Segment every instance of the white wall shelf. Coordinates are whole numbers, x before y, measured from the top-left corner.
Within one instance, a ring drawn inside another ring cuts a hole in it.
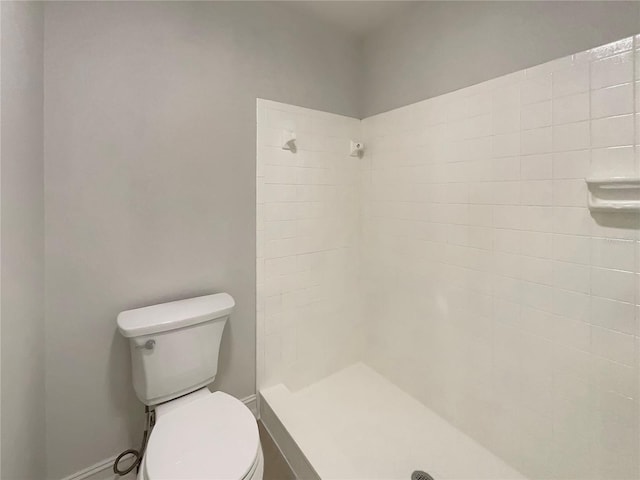
[[[640,178],[632,177],[613,177],[609,178],[587,178],[586,182],[588,186],[589,194],[588,202],[590,210],[595,211],[608,211],[612,212],[619,211],[640,211]]]

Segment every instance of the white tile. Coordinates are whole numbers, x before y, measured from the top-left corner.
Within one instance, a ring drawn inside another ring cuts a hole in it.
[[[552,240],[553,236],[551,233],[541,232],[524,231],[520,233],[521,243],[521,248],[520,250],[523,255],[531,256],[541,258],[552,258]]]
[[[265,203],[290,202],[296,202],[296,187],[293,185],[282,185],[266,184],[264,188],[264,195]]]
[[[591,91],[591,118],[599,118],[633,113],[634,107],[634,90],[632,82],[627,84],[619,85]]]
[[[610,117],[593,120],[591,129],[592,135],[592,146],[596,148],[620,146],[632,145],[634,142],[634,122],[633,115],[621,115],[623,116]]]
[[[495,251],[507,253],[520,253],[520,231],[515,230],[496,229],[492,229],[493,235],[493,248]]]
[[[519,108],[513,108],[509,109],[502,109],[492,113],[492,134],[501,134],[515,132],[519,131],[520,127],[520,117],[521,113]]]
[[[555,319],[555,316],[551,313],[529,307],[522,307],[520,318],[520,324],[523,330],[544,338],[553,339],[554,336],[553,331]]]
[[[521,182],[521,204],[525,205],[546,206],[553,205],[553,191],[552,184],[550,181],[541,180],[537,181],[525,181]]]
[[[505,157],[519,155],[520,151],[520,137],[519,133],[511,133],[507,134],[494,135],[492,139],[493,145],[493,157]]]
[[[589,52],[589,56],[591,60],[596,60],[612,56],[621,52],[630,51],[633,47],[633,37],[628,37],[591,49]]]
[[[282,352],[281,343],[281,336],[278,334],[272,334],[265,337],[265,359],[269,362],[274,361],[279,361],[281,358],[281,350]]]
[[[446,190],[446,194],[445,198],[447,203],[469,203],[469,186],[465,183],[452,183],[447,186]]]
[[[635,266],[635,243],[631,240],[616,239],[604,238],[592,238],[592,244],[591,248],[592,254],[592,265],[599,267],[620,270],[633,271]]]
[[[582,375],[574,373],[576,371],[580,372],[584,369],[588,371],[587,368],[581,368],[580,363],[583,357],[587,357],[586,352],[568,347],[557,347],[554,353],[554,361],[558,371],[554,371],[554,375],[557,379],[557,385],[554,392],[553,417],[553,429],[562,432],[579,432],[585,429],[590,435],[591,429],[592,408],[590,403],[591,399],[588,382],[583,379]],[[577,368],[572,368],[575,364],[579,364]],[[571,366],[566,369],[565,364]],[[574,401],[577,396],[579,402]],[[588,365],[587,361],[583,362]]]
[[[591,250],[591,240],[589,237],[565,235],[553,235],[553,258],[560,261],[577,263],[586,265],[590,264]]]
[[[581,350],[589,350],[591,341],[591,326],[583,320],[562,316],[556,316],[554,324],[554,340],[559,344]]]
[[[554,262],[553,267],[553,285],[558,288],[586,294],[590,293],[590,275],[589,267],[573,263],[558,262]]]
[[[488,113],[479,115],[463,120],[460,124],[458,133],[459,137],[465,139],[481,137],[490,135],[492,133],[491,122],[491,115]]]
[[[631,146],[623,147],[600,148],[592,150],[591,171],[593,176],[598,176],[605,177],[608,175],[614,176],[631,175],[635,170],[634,148]]]
[[[494,227],[508,229],[520,229],[522,222],[520,216],[522,211],[519,207],[511,206],[501,206],[497,205],[493,207],[493,223]]]
[[[554,99],[560,97],[588,91],[589,89],[589,64],[578,64],[553,72],[553,95]]]
[[[519,181],[499,181],[487,183],[493,191],[493,203],[497,205],[516,205],[520,204],[520,195],[521,189]],[[516,176],[517,165],[511,161],[513,160],[509,158],[505,165],[508,169],[508,172],[501,174],[507,178]],[[493,166],[497,167],[498,163],[494,163]]]
[[[594,385],[596,389],[602,392],[614,393],[632,399],[635,395],[636,384],[635,369],[631,366],[621,364],[602,357],[594,356],[592,360],[594,375]],[[613,409],[609,408],[606,411],[616,414]]]
[[[516,325],[520,320],[522,307],[517,303],[504,300],[498,297],[494,297],[493,302],[493,314],[496,321],[505,325],[496,325],[497,335],[504,334],[504,329]],[[511,327],[509,331],[514,331]]]
[[[293,220],[297,218],[297,205],[294,203],[290,203],[276,202],[265,205],[265,221]]]
[[[519,180],[520,176],[520,164],[519,157],[515,156],[516,157],[508,157],[496,158],[492,160],[492,180],[499,181]]]
[[[600,237],[626,239],[637,239],[640,228],[640,216],[634,213],[617,213],[608,213],[606,219],[603,219],[601,214],[594,214],[596,221],[591,222],[590,234],[596,237]]]
[[[626,52],[596,61],[591,64],[591,88],[596,89],[626,83],[633,81],[633,56],[632,52]]]
[[[521,115],[521,126],[523,130],[546,127],[551,125],[552,115],[551,101],[539,102],[522,106]]]
[[[265,259],[265,278],[268,280],[283,275],[294,273],[298,271],[297,266],[296,257],[292,256],[291,257],[273,258]]]
[[[553,179],[583,179],[589,176],[590,166],[590,150],[577,150],[575,151],[559,152],[553,154]]]
[[[521,268],[521,278],[528,282],[538,283],[548,285],[553,285],[553,263],[551,260],[547,259],[531,257],[522,257],[520,262]]]
[[[298,169],[282,166],[266,165],[264,170],[265,174],[265,183],[272,184],[292,184],[296,183],[296,170]]]
[[[561,289],[554,289],[553,294],[553,308],[552,312],[558,316],[580,321],[584,322],[588,321],[590,305],[590,296],[582,293]]]
[[[634,336],[598,327],[593,327],[592,331],[593,353],[598,356],[626,365],[630,366],[634,364],[634,353],[635,355]]]
[[[563,479],[574,478],[584,479],[589,478],[593,471],[595,461],[590,448],[589,437],[584,433],[585,427],[581,427],[578,431],[564,431],[557,428],[558,432],[554,434],[551,459],[553,470],[558,477]]]
[[[493,277],[492,286],[494,295],[506,301],[519,302],[521,298],[521,282],[517,279],[497,275]]]
[[[590,101],[588,92],[576,94],[553,99],[553,124],[557,125],[560,124],[569,123],[588,120],[590,115]]]
[[[582,150],[590,147],[590,128],[588,120],[583,122],[581,122],[559,125],[554,125],[553,130],[553,148],[554,152],[559,152],[571,150]]]
[[[512,254],[499,252],[493,252],[492,259],[493,273],[503,276],[515,278],[518,278],[520,269],[520,256]]]
[[[521,137],[521,155],[529,155],[547,153],[552,151],[552,129],[548,127],[543,128],[528,130],[522,132]]]
[[[590,235],[592,220],[588,208],[572,207],[554,207],[553,212],[553,223],[554,233],[574,235]]]
[[[598,326],[624,333],[638,335],[638,322],[635,317],[635,309],[633,304],[593,296],[591,297],[590,318],[591,323]]]
[[[470,184],[469,185],[469,202],[476,204],[494,204],[494,191],[493,184],[488,182],[475,182]]]
[[[549,206],[523,206],[520,212],[521,218],[521,228],[526,230],[549,233],[553,231],[553,227],[554,217],[553,208]]]
[[[526,180],[538,180],[549,179],[553,177],[553,158],[552,154],[542,154],[538,155],[524,155],[520,157],[521,166],[520,167],[521,179]]]
[[[528,282],[522,282],[522,290],[521,292],[523,305],[549,312],[552,312],[553,298],[553,289],[551,286]]]
[[[637,287],[635,275],[630,272],[592,267],[591,272],[591,293],[596,296],[624,302],[634,302]]]
[[[521,99],[522,105],[525,105],[551,99],[552,97],[552,77],[550,73],[527,77],[522,83],[521,88]]]
[[[519,108],[520,104],[520,86],[518,83],[514,83],[501,88],[495,89],[492,95],[492,108],[494,112],[499,110]]]
[[[568,180],[553,180],[553,204],[557,206],[570,206],[581,207],[587,205],[587,189],[586,182],[582,179],[572,179]]]

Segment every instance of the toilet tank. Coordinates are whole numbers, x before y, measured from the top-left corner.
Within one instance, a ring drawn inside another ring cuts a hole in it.
[[[219,351],[222,335],[227,319],[235,305],[233,298],[227,293],[215,294],[161,304],[122,312],[117,316],[117,322],[120,333],[129,339],[132,363],[133,385],[138,398],[146,405],[157,405],[194,391],[213,382],[217,372]]]

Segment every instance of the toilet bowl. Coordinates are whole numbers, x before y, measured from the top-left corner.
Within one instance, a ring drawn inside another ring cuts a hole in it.
[[[262,480],[263,476],[264,460],[261,448],[258,452],[258,456],[256,460],[251,469],[246,476],[241,479],[243,480]],[[141,466],[140,472],[137,477],[137,480],[149,480],[153,478],[149,476],[146,472],[144,462]],[[222,479],[227,480],[223,477],[214,477],[217,479]],[[197,477],[201,480],[202,480],[202,477]]]
[[[139,467],[138,480],[262,480],[264,463],[256,419],[248,408],[239,400],[223,392],[212,392],[206,387],[214,382],[218,367],[218,355],[223,331],[227,320],[235,305],[233,298],[229,294],[221,293],[126,311],[118,315],[118,327],[123,336],[129,338],[134,389],[138,397],[156,417],[145,448],[136,453]]]
[[[186,396],[156,407],[156,424],[151,434],[137,480],[174,480],[178,479],[201,480],[261,480],[263,473],[263,458],[256,421],[252,413],[242,402],[231,396],[222,392],[211,392],[205,388]]]

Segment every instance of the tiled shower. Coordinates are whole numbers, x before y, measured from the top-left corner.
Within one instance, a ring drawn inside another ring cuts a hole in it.
[[[640,217],[635,210],[589,208],[590,191],[586,181],[632,182],[640,176],[640,35],[364,119],[359,120],[263,100],[258,100],[257,203],[258,390],[313,469],[316,448],[331,453],[333,434],[336,445],[349,439],[336,437],[330,424],[314,438],[296,440],[296,416],[286,414],[290,407],[303,416],[305,405],[270,404],[268,392],[284,386],[292,394],[312,391],[334,409],[336,423],[343,421],[338,390],[322,391],[317,384],[361,363],[443,420],[529,479],[637,479],[639,471]],[[386,435],[373,417],[370,431],[352,433],[358,437]],[[350,156],[350,140],[365,142],[363,157]],[[370,451],[354,461],[365,465],[386,453]],[[294,137],[294,150],[283,149],[283,138]]]
[[[298,386],[306,385],[362,357],[364,344],[364,328],[360,302],[360,246],[362,183],[362,161],[345,154],[345,145],[361,134],[361,122],[355,119],[267,101],[258,100],[258,182],[257,229],[258,261],[258,327],[263,336],[257,352],[265,360],[258,365],[262,385],[270,385],[283,381]],[[296,153],[282,148],[282,132],[296,132]]]

